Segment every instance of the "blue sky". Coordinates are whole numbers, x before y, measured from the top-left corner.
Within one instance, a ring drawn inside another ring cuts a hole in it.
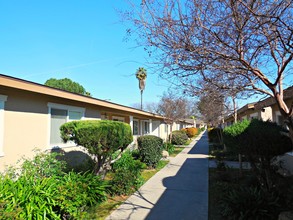
[[[126,8],[127,4],[121,0],[89,0],[85,1],[77,0],[53,0],[47,1],[33,0],[0,0],[0,73],[11,76],[43,84],[48,78],[69,78],[80,83],[96,98],[105,99],[124,105],[129,105],[140,102],[140,92],[138,88],[138,82],[134,75],[138,67],[145,67],[148,71],[147,85],[144,94],[144,102],[157,102],[164,91],[168,90],[168,84],[159,79],[157,75],[153,75],[146,62],[146,55],[142,48],[137,48],[135,42],[124,40],[127,27],[122,24],[116,10]]]

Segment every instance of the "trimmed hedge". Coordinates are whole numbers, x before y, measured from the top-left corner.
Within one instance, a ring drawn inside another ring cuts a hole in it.
[[[89,153],[97,158],[95,171],[98,173],[102,167],[115,151],[119,150],[123,150],[132,142],[133,138],[131,128],[128,124],[120,122],[104,120],[89,120],[85,121],[75,121],[67,123],[61,126],[60,130],[62,139],[66,142],[70,140],[75,142],[77,145],[81,145],[87,149]]]
[[[160,138],[156,136],[150,135],[145,135],[147,136],[142,136],[137,139],[139,152],[140,156],[142,162],[146,164],[147,166],[155,168],[157,165],[162,156],[163,146],[163,140]]]
[[[181,145],[185,144],[188,139],[188,137],[185,131],[173,131],[172,134],[172,138],[171,143],[177,145]]]
[[[245,120],[235,123],[232,125],[225,128],[224,127],[223,133],[224,143],[227,148],[227,150],[236,153],[241,153],[241,150],[239,144],[239,135],[243,133],[248,127],[250,125],[250,121],[245,119]]]

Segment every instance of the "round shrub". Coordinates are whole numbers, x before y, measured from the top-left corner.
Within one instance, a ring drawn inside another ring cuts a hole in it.
[[[147,136],[142,136],[137,139],[139,152],[140,156],[142,162],[146,164],[147,166],[155,168],[157,165],[162,156],[163,144],[163,140],[160,138],[156,136],[150,135],[145,135]]]
[[[188,139],[188,138],[187,134],[183,131],[174,131],[173,130],[172,135],[171,143],[177,145],[181,145],[185,144]]]

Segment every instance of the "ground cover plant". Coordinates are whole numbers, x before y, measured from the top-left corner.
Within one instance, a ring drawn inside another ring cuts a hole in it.
[[[104,183],[99,176],[89,173],[82,174],[71,172],[67,173],[63,172],[65,164],[57,159],[55,153],[39,153],[32,159],[23,159],[20,168],[10,168],[7,172],[2,174],[0,180],[0,211],[2,219],[81,219],[85,214],[88,207],[98,204],[106,199],[106,188]]]
[[[240,175],[238,169],[230,169],[230,168],[223,170],[211,168],[209,170],[209,219],[217,220],[236,219],[278,219],[279,212],[292,210],[293,198],[293,177],[283,177],[279,176],[277,181],[276,190],[271,192],[262,189],[259,185],[257,178],[254,173],[250,170],[243,171],[242,175]]]

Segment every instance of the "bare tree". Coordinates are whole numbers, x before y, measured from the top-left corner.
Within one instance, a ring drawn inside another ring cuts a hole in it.
[[[145,102],[143,106],[143,109],[142,110],[153,113],[158,114],[158,103],[154,102]],[[141,105],[141,103],[134,103],[130,106],[134,108],[140,109]]]
[[[170,141],[172,138],[172,127],[173,123],[178,121],[187,117],[188,111],[187,109],[188,105],[187,100],[181,97],[179,97],[175,94],[169,90],[168,92],[163,95],[158,105],[158,113],[164,116],[164,120],[166,124],[170,125]]]
[[[187,87],[196,88],[198,80],[203,80],[217,84],[232,79],[236,82],[232,87],[248,91],[254,91],[274,98],[289,128],[291,138],[293,142],[293,105],[289,106],[284,102],[283,93],[284,82],[291,73],[293,54],[293,4],[291,0],[223,0],[219,1],[207,0],[145,0],[136,8],[133,3],[134,10],[129,19],[134,22],[139,38],[139,43],[144,46],[152,56],[156,59],[155,64],[162,66],[161,75],[166,78],[174,77],[178,82]],[[230,89],[229,84],[225,84],[225,89]],[[130,34],[132,30],[128,30]]]

